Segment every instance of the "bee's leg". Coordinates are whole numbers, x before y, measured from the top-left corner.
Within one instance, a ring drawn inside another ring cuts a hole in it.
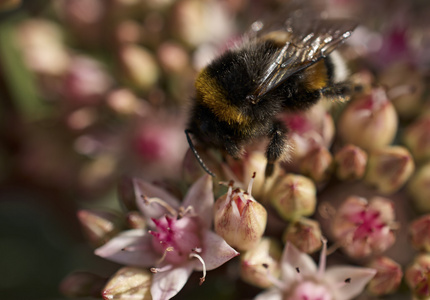
[[[238,159],[239,158],[241,153],[241,149],[238,144],[239,143],[235,143],[231,138],[225,137],[224,142],[225,149],[229,155],[236,159]]]
[[[285,153],[286,137],[287,127],[280,121],[275,121],[272,125],[272,127],[269,132],[270,140],[266,150],[266,156],[268,161],[266,166],[265,173],[265,177],[269,177],[272,175],[274,168],[274,163]]]
[[[353,84],[351,82],[345,81],[346,82],[342,82],[336,83],[332,85],[321,90],[322,96],[329,99],[336,101],[343,102],[348,101],[354,92],[356,92],[357,87]]]

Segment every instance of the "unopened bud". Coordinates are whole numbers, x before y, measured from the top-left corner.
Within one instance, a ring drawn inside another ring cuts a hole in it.
[[[318,222],[314,220],[305,218],[300,218],[299,220],[290,223],[285,232],[283,237],[284,243],[289,242],[291,243],[302,252],[308,253],[312,253],[316,251],[321,248],[322,244],[322,235],[320,226]]]
[[[246,282],[261,288],[269,288],[274,282],[268,278],[268,273],[275,278],[279,276],[280,270],[279,261],[282,252],[276,240],[271,238],[263,237],[257,245],[244,253],[241,257],[241,278]]]
[[[413,294],[419,299],[428,299],[430,296],[430,254],[418,254],[414,259],[413,263],[406,269],[405,274],[405,280]]]
[[[368,289],[371,293],[379,296],[382,295],[386,295],[392,293],[396,291],[400,285],[403,274],[402,270],[400,265],[388,257],[383,256],[373,260],[369,263],[368,267],[376,270],[377,272],[375,276],[371,280],[368,285]]]
[[[300,170],[302,174],[311,178],[317,183],[321,183],[327,181],[330,177],[332,172],[333,166],[333,158],[331,154],[327,148],[323,147],[318,147],[309,152],[303,159],[300,164]]]
[[[393,231],[396,227],[393,203],[388,199],[380,197],[375,197],[368,201],[363,198],[355,196],[348,197],[337,211],[332,224],[332,232],[336,240],[340,243],[347,254],[352,257],[363,257],[378,254],[389,248],[395,242],[395,236]]]
[[[393,106],[387,97],[385,91],[381,88],[374,88],[371,93],[350,102],[343,112],[341,116],[337,127],[340,135],[345,142],[354,144],[366,150],[376,149],[390,144],[393,140],[397,131],[398,120],[396,112]]]
[[[74,272],[63,279],[60,285],[60,292],[64,295],[71,298],[80,297],[100,297],[101,291],[107,280],[107,279],[102,277],[98,275],[87,272]]]
[[[414,204],[417,210],[422,213],[430,213],[430,188],[429,184],[430,178],[430,163],[428,163],[419,168],[418,170],[411,179],[408,185],[408,190],[412,198]]]
[[[107,300],[110,299],[127,299],[150,300],[152,299],[150,292],[150,289],[152,281],[152,277],[150,272],[146,270],[133,267],[124,267],[119,270],[109,281],[104,288],[102,294],[103,298]]]
[[[354,180],[361,179],[364,175],[366,168],[368,158],[367,153],[360,148],[352,144],[348,144],[340,149],[334,156],[334,160],[336,167],[336,175],[338,179],[343,180]]]
[[[384,194],[390,194],[399,190],[411,176],[414,171],[415,167],[413,159],[410,153],[406,148],[399,146],[389,146],[374,150],[369,154],[368,167],[364,179],[366,183],[376,188],[380,192]]]
[[[271,202],[281,217],[287,220],[296,220],[303,216],[308,216],[314,214],[316,203],[316,187],[312,180],[302,175],[287,174],[279,178],[274,185],[269,195]]]
[[[102,245],[119,232],[122,228],[121,219],[119,215],[111,212],[88,210],[80,210],[78,213],[78,218],[88,239],[94,247],[98,247]]]
[[[409,125],[405,130],[403,134],[403,140],[405,144],[411,152],[416,161],[421,162],[430,159],[430,116],[426,115]]]
[[[151,88],[155,84],[158,79],[159,75],[159,69],[155,59],[149,51],[142,47],[135,45],[128,44],[123,46],[120,52],[120,59],[127,79],[136,87],[143,90],[147,90]]]
[[[411,240],[412,246],[419,251],[430,252],[430,214],[427,214],[413,221],[409,226],[409,233]]]
[[[228,244],[240,250],[249,250],[257,244],[263,235],[267,221],[267,212],[264,207],[253,198],[250,194],[239,189],[234,190],[231,183],[227,194],[220,197],[215,203],[214,208],[215,216],[214,221],[216,233],[225,239]]]

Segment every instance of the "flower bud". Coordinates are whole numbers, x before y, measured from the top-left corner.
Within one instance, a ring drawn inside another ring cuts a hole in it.
[[[305,218],[300,218],[299,220],[290,223],[285,231],[283,236],[283,240],[285,243],[290,242],[297,248],[302,252],[308,253],[312,253],[316,251],[321,248],[322,244],[322,235],[320,226],[318,222],[314,220]]]
[[[347,254],[352,257],[363,257],[380,253],[386,250],[394,243],[395,239],[393,230],[396,224],[394,220],[394,209],[393,204],[390,200],[380,197],[375,197],[368,201],[363,198],[355,196],[351,196],[340,206],[335,215],[332,224],[332,232],[336,240],[340,243]]]
[[[397,131],[397,127],[398,123],[396,111],[391,103],[388,99],[385,92],[382,88],[375,88],[369,94],[351,101],[341,114],[337,128],[341,137],[345,142],[354,144],[366,150],[376,149],[390,144],[393,140]]]
[[[114,213],[102,211],[80,210],[78,213],[78,218],[88,239],[94,247],[98,247],[104,244],[120,231],[122,227],[121,220],[120,216]]]
[[[103,290],[102,295],[104,299],[122,299],[151,300],[152,298],[150,292],[152,277],[149,271],[133,267],[123,267],[115,273],[115,274],[109,281],[106,285]]]
[[[241,278],[248,283],[261,288],[269,288],[274,282],[268,278],[268,274],[274,277],[278,277],[280,272],[279,260],[282,252],[276,240],[272,238],[263,237],[256,246],[241,255]]]
[[[400,189],[413,173],[415,168],[412,156],[406,148],[399,146],[389,146],[372,151],[369,156],[368,167],[364,179],[366,183],[376,188],[380,192],[386,194],[390,194],[395,192]]]
[[[392,293],[396,291],[400,285],[403,274],[402,270],[400,265],[388,257],[382,256],[371,261],[368,265],[368,267],[377,270],[376,274],[371,280],[368,285],[368,289],[372,294],[380,296],[381,295],[386,295]]]
[[[220,197],[215,203],[214,208],[215,216],[214,221],[216,233],[225,239],[228,244],[240,250],[249,250],[257,244],[263,235],[267,221],[267,212],[263,206],[252,197],[250,191],[252,184],[252,179],[247,192],[237,189],[234,190],[231,183],[227,194]]]
[[[321,183],[329,180],[332,172],[333,166],[333,158],[331,154],[327,148],[323,147],[317,147],[309,152],[303,159],[300,164],[300,170],[302,174],[311,178],[317,183]]]
[[[409,233],[411,240],[411,244],[416,250],[421,251],[430,252],[430,214],[427,214],[411,222],[409,226]]]
[[[120,60],[127,79],[131,82],[133,86],[140,89],[145,91],[149,89],[154,86],[158,79],[159,75],[159,69],[154,57],[149,51],[142,47],[136,45],[129,44],[123,45],[120,51]]]
[[[99,298],[103,287],[106,283],[107,279],[91,273],[87,272],[74,272],[63,279],[60,285],[60,292],[64,295],[71,298],[80,297],[92,297]]]
[[[418,114],[422,103],[421,98],[425,88],[425,84],[421,72],[410,64],[403,62],[395,63],[391,65],[383,71],[379,78],[379,83],[388,88],[388,95],[392,102],[399,116],[404,119],[410,119]]]
[[[429,284],[430,280],[430,254],[418,254],[414,259],[413,263],[409,266],[407,268],[405,272],[405,280],[413,294],[419,299],[428,299],[430,296],[430,288]]]
[[[312,180],[302,175],[286,174],[285,176],[279,177],[273,186],[273,188],[269,193],[269,197],[271,202],[281,217],[287,220],[295,220],[303,216],[308,216],[314,214],[316,203],[316,187]]]
[[[361,179],[364,175],[366,168],[368,158],[367,153],[360,148],[352,144],[348,144],[340,149],[334,156],[334,160],[336,167],[336,175],[338,179],[343,180],[354,180]]]
[[[409,125],[405,130],[403,134],[403,140],[405,144],[411,152],[415,160],[419,162],[425,161],[430,159],[430,116],[426,115]]]
[[[430,163],[427,163],[420,168],[413,176],[408,184],[408,191],[412,197],[413,202],[417,210],[422,213],[430,213],[430,201],[428,201],[430,198],[430,186],[427,184],[430,180]]]

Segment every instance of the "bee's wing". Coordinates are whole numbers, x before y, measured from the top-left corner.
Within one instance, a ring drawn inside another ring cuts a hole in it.
[[[318,19],[308,20],[310,19],[300,20],[303,18],[289,18],[282,26],[281,30],[285,31],[288,38],[280,49],[272,63],[268,66],[260,80],[258,87],[251,96],[253,99],[257,99],[276,87],[289,77],[301,70],[305,69],[328,55],[341,43],[350,36],[357,24],[356,22],[344,19]],[[261,38],[265,39],[263,34]]]

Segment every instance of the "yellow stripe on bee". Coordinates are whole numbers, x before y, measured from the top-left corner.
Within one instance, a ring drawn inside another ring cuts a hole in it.
[[[195,83],[195,87],[197,92],[197,101],[203,104],[207,107],[216,115],[219,120],[226,122],[230,125],[236,125],[245,126],[249,123],[250,119],[248,116],[242,114],[242,112],[236,106],[232,105],[226,97],[225,92],[216,81],[214,78],[209,75],[206,69],[203,69],[198,76]]]

